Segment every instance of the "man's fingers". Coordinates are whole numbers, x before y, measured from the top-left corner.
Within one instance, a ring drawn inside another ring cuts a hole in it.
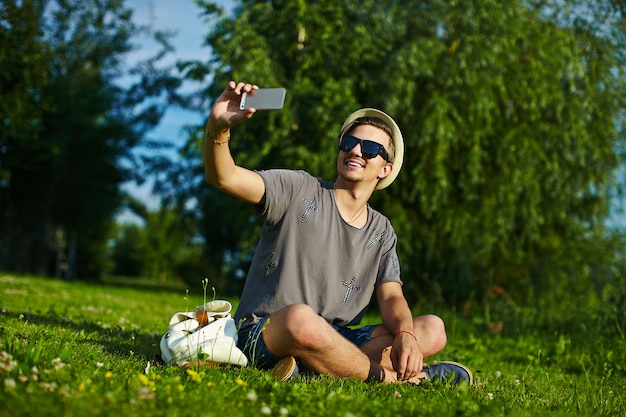
[[[253,84],[241,82],[238,82],[234,88],[235,93],[239,95],[240,95],[245,92],[248,93],[253,90],[255,90],[259,88],[258,86]],[[230,87],[230,82],[229,85]]]
[[[397,373],[400,380],[405,380],[408,376],[407,371],[409,370],[408,365],[408,355],[402,353],[399,355],[394,355],[395,360],[393,362],[394,367]]]

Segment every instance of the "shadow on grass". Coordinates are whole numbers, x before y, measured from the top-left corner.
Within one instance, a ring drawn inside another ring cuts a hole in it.
[[[0,322],[0,337],[7,340],[7,327],[11,327],[10,321],[22,322],[41,327],[44,330],[49,330],[55,328],[59,330],[58,334],[60,339],[66,337],[74,343],[100,344],[104,351],[112,355],[129,358],[134,356],[150,361],[154,364],[162,363],[159,346],[161,334],[155,333],[146,334],[139,328],[129,330],[116,323],[111,326],[103,325],[87,319],[76,321],[61,316],[52,310],[45,314],[28,311],[22,313],[5,311],[0,313],[3,322]],[[29,340],[36,344],[48,339],[47,332],[43,331],[36,331],[24,335],[24,339]],[[69,330],[72,334],[64,335],[60,333]],[[40,339],[36,339],[37,335]]]

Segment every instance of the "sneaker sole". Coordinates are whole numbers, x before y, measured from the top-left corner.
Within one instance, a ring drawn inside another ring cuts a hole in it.
[[[474,381],[473,380],[473,375],[469,368],[466,366],[460,363],[452,361],[438,361],[432,364],[449,364],[457,366],[461,368],[466,371],[469,377],[469,385],[472,386]]]
[[[296,359],[292,356],[288,356],[279,360],[279,361],[271,371],[272,376],[277,379],[281,382],[285,381],[291,378],[297,372],[293,372],[297,369]]]

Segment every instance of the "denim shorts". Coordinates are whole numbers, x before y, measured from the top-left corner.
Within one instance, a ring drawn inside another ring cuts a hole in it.
[[[253,366],[262,369],[272,369],[280,359],[271,353],[265,344],[261,335],[265,322],[269,316],[264,316],[257,323],[241,328],[238,334],[238,346],[246,355]],[[371,333],[377,325],[368,325],[353,329],[339,326],[333,324],[332,327],[348,340],[359,347],[371,340]]]

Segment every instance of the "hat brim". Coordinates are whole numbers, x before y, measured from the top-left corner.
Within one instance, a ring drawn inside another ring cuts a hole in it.
[[[391,184],[397,177],[402,167],[404,155],[404,143],[402,134],[396,122],[387,114],[379,110],[372,108],[363,108],[352,113],[345,121],[341,130],[343,133],[358,117],[375,117],[380,119],[391,129],[394,148],[394,158],[392,162],[393,169],[392,169],[391,173],[379,181],[375,190],[380,190],[385,188]]]

